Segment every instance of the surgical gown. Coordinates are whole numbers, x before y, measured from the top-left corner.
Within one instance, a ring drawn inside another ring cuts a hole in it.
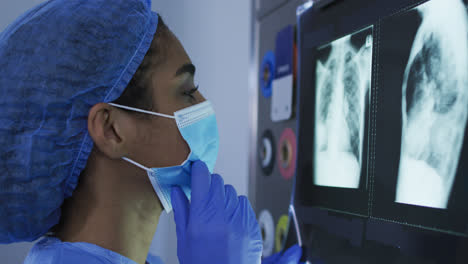
[[[23,264],[60,264],[64,263],[71,264],[137,264],[136,262],[115,252],[103,248],[93,244],[82,242],[63,242],[57,238],[53,237],[45,237],[37,243],[34,246],[30,251]],[[148,255],[146,262],[148,264],[163,264],[160,258],[150,255]]]

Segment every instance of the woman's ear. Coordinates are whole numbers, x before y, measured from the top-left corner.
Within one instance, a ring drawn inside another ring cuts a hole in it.
[[[119,111],[108,104],[104,103],[98,103],[91,108],[88,117],[88,131],[96,146],[99,150],[111,159],[115,159],[123,157],[126,153],[125,146],[125,132],[122,128],[126,125],[119,123],[125,122],[126,118],[122,118],[123,111]]]

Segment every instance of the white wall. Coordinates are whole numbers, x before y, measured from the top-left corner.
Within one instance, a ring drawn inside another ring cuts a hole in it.
[[[251,6],[251,0],[153,0],[153,9],[162,15],[168,25],[179,38],[186,49],[197,69],[196,79],[203,94],[213,102],[217,116],[220,135],[220,149],[219,156],[215,171],[224,177],[226,184],[232,184],[240,194],[247,195],[248,164],[248,86]],[[163,213],[152,247],[151,252],[161,256],[166,264],[177,263],[175,227],[173,221],[173,216]],[[4,29],[11,21],[27,9],[44,0],[17,0],[13,1],[1,1],[0,6],[0,30]],[[11,245],[0,245],[0,256],[3,264],[20,263],[31,246],[30,242]]]

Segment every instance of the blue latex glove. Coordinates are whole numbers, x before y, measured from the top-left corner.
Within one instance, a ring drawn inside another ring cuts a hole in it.
[[[286,251],[284,253],[280,252],[263,259],[261,264],[299,264],[300,259],[302,255],[302,248],[297,245],[295,245],[291,247]]]
[[[261,264],[262,242],[260,229],[254,212],[249,202],[245,196],[238,196],[234,188],[230,185],[225,186],[222,177],[216,174],[211,175],[203,162],[197,161],[192,166],[191,184],[192,188],[191,201],[190,204],[182,190],[178,186],[172,189],[171,198],[176,226],[177,240],[177,253],[180,264]]]

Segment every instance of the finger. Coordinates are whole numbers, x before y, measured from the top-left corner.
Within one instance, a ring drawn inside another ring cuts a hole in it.
[[[263,258],[262,260],[262,264],[276,264],[280,258],[281,256],[281,254],[279,253],[275,253],[277,254],[274,254],[268,257]]]
[[[222,177],[221,176],[217,174],[213,174],[211,180],[210,193],[211,195],[210,200],[221,206],[219,209],[223,209],[222,205],[223,206],[226,198],[224,181]]]
[[[225,185],[225,212],[227,216],[231,219],[238,205],[238,196],[236,191],[232,185]]]
[[[174,220],[176,224],[176,228],[177,236],[179,237],[185,234],[186,228],[188,223],[189,211],[189,202],[186,196],[180,187],[173,187],[171,191],[171,201],[174,213]]]
[[[195,161],[192,165],[192,170],[191,181],[192,191],[191,198],[193,207],[199,204],[203,203],[203,201],[208,195],[210,190],[211,182],[211,175],[205,163],[199,161]]]
[[[299,263],[300,260],[302,256],[302,249],[300,246],[296,245],[294,245],[284,252],[279,262],[282,263]]]
[[[256,215],[247,197],[242,195],[243,196],[239,196],[239,206],[237,207],[242,207],[243,215],[243,220],[251,235],[252,236],[261,240],[261,233],[258,222],[256,216]]]
[[[242,226],[249,235],[250,236],[254,235],[257,236],[257,231],[260,232],[260,230],[256,230],[256,227],[258,227],[258,224],[255,218],[255,214],[251,208],[250,204],[246,196],[242,195],[238,197],[238,205],[232,217],[233,220],[237,222],[238,225]]]

